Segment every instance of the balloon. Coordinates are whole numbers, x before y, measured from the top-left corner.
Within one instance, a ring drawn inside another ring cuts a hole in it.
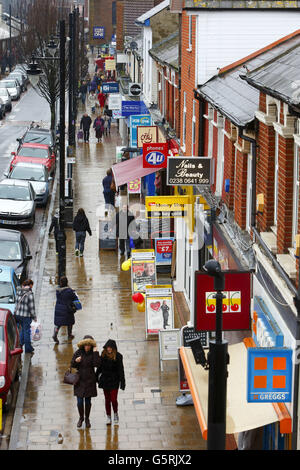
[[[131,266],[131,262],[129,263],[128,264],[128,260],[124,262],[123,262],[121,267],[123,271],[127,271],[129,270]]]
[[[139,303],[137,306],[137,308],[139,312],[144,312],[145,310],[145,302],[141,302],[143,303]]]
[[[141,292],[135,292],[137,293],[133,294],[132,299],[135,303],[139,304],[143,302],[144,301],[144,297],[139,293]]]

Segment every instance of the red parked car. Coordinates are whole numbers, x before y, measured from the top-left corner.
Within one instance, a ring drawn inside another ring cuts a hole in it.
[[[5,309],[0,309],[0,398],[2,399],[2,403],[8,408],[12,399],[12,386],[15,380],[17,380],[21,369],[21,354],[23,351],[20,345],[18,329],[14,318],[11,312]]]
[[[24,143],[19,150],[18,153],[12,152],[13,160],[11,161],[10,170],[11,171],[14,165],[19,162],[27,162],[39,164],[42,164],[46,166],[49,174],[54,174],[55,170],[55,164],[56,160],[55,155],[51,150],[50,146],[43,144],[28,143]]]

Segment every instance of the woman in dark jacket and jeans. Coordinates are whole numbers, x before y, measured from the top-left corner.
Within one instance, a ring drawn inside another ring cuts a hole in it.
[[[111,404],[114,412],[114,424],[119,424],[118,409],[118,405],[117,396],[119,387],[123,390],[125,390],[125,379],[123,363],[123,357],[117,350],[117,346],[114,340],[109,339],[105,345],[101,357],[100,366],[97,370],[98,384],[99,388],[102,388],[105,396],[105,404],[107,419],[106,425],[111,425]]]
[[[78,299],[75,293],[68,285],[68,278],[64,276],[60,278],[60,288],[56,292],[56,301],[54,319],[54,333],[52,338],[56,344],[60,344],[57,336],[61,326],[67,326],[68,332],[68,339],[70,340],[74,338],[74,335],[72,335],[72,329],[75,322],[75,318],[72,309],[73,301]]]
[[[75,254],[77,256],[79,255],[79,251],[81,257],[83,256],[84,246],[86,236],[86,232],[88,232],[91,237],[92,233],[90,227],[89,222],[85,214],[84,209],[80,208],[77,213],[77,214],[74,219],[73,224],[73,231],[74,229],[76,235]]]
[[[78,349],[74,354],[71,363],[71,367],[76,368],[79,374],[79,381],[74,387],[74,394],[77,398],[77,404],[79,415],[79,420],[76,427],[81,427],[85,416],[86,429],[91,427],[89,418],[91,407],[91,398],[97,396],[95,368],[100,366],[100,358],[96,343],[92,336],[86,335],[78,344]],[[84,414],[84,401],[85,403],[85,415]]]

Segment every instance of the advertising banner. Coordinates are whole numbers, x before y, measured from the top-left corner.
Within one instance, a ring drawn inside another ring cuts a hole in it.
[[[167,167],[168,151],[168,143],[155,143],[153,144],[143,143],[143,168],[154,168],[158,169]],[[139,131],[140,127],[138,130]]]
[[[116,63],[114,59],[106,59],[105,62],[105,70],[108,71],[114,71],[116,68]]]
[[[248,348],[247,379],[247,403],[259,403],[292,402],[292,374],[293,370],[292,355],[292,349],[284,348]]]
[[[152,121],[151,116],[147,114],[141,115],[143,114],[138,114],[140,115],[131,115],[130,118],[130,146],[133,147],[140,147],[136,144],[138,144],[137,139],[137,130],[138,126],[142,126],[150,124],[151,126]]]
[[[141,192],[141,178],[138,178],[133,181],[128,183],[127,187],[128,191],[128,194],[140,194]]]
[[[251,285],[251,272],[229,271],[224,272],[225,280],[225,289],[223,293],[225,297],[223,300],[223,331],[238,330],[246,330],[250,328]],[[216,303],[213,277],[199,271],[195,271],[195,296],[194,323],[196,331],[215,331],[216,327]]]
[[[137,129],[137,146],[143,148],[143,144],[147,144],[156,143],[157,141],[157,126],[145,125],[140,125]]]
[[[122,101],[122,116],[127,117],[134,115],[145,114],[149,114],[148,108],[147,107],[143,101]]]
[[[110,94],[108,100],[108,104],[109,110],[121,110],[121,108],[122,98],[120,94]]]
[[[209,186],[211,183],[211,158],[205,157],[174,157],[168,158],[167,165],[167,185],[171,186],[182,185],[186,186],[188,185],[192,185]]]
[[[146,212],[146,218],[168,218],[183,217],[188,215],[188,206],[190,202],[190,196],[146,196],[145,200]]]
[[[150,249],[143,250],[132,250],[131,253],[132,256],[131,269],[132,293],[141,292],[146,292],[146,285],[156,285],[157,278],[156,277],[156,272],[155,255],[154,250]]]
[[[146,335],[159,334],[159,330],[172,330],[174,327],[174,315],[173,304],[172,285],[155,285],[155,286],[146,286],[146,312],[145,310],[146,318]]]
[[[94,26],[93,29],[93,39],[104,39],[105,37],[105,27],[103,26]]]
[[[174,237],[171,237],[167,238],[163,238],[155,239],[155,247],[156,261],[156,265],[171,265],[172,263],[172,257]]]
[[[113,109],[112,114],[113,119],[123,119],[124,117],[123,118],[121,110],[114,110]]]
[[[114,93],[119,93],[119,83],[117,82],[102,82],[102,92],[107,94]],[[118,109],[120,109],[119,107]]]
[[[163,361],[170,360],[176,360],[178,355],[178,349],[180,346],[180,329],[173,329],[171,330],[159,330],[159,341],[160,363],[160,367],[163,372]]]

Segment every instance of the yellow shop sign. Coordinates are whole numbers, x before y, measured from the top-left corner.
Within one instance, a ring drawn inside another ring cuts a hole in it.
[[[188,216],[191,204],[191,200],[189,196],[146,196],[146,218],[171,218]]]

